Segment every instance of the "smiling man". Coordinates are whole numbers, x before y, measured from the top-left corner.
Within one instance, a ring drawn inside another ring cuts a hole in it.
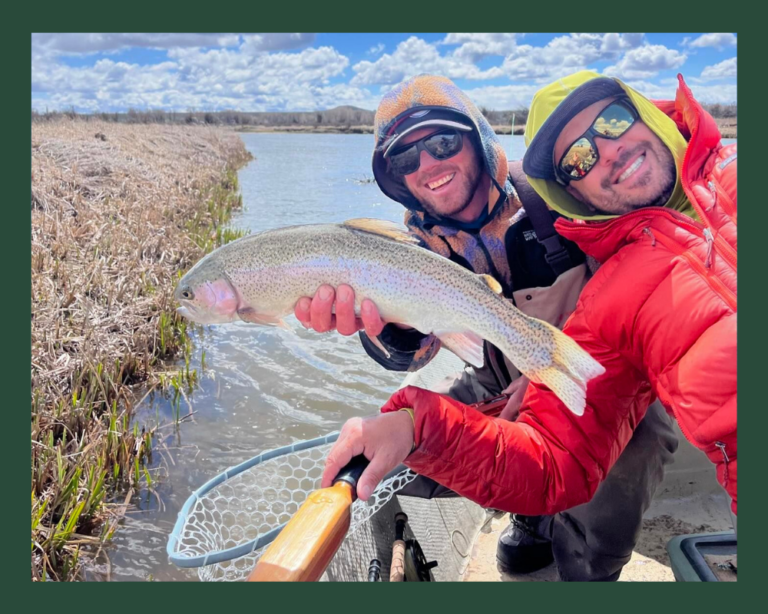
[[[572,242],[557,237],[553,223],[558,217],[528,185],[520,162],[508,164],[502,145],[477,107],[447,78],[423,75],[406,81],[383,97],[375,121],[376,143],[372,164],[377,184],[384,193],[405,207],[405,224],[422,245],[479,274],[491,275],[500,283],[503,295],[525,313],[561,327],[576,305],[577,298],[591,274],[583,255]],[[552,516],[515,516],[500,538],[496,555],[502,570],[519,574],[534,571],[554,561],[563,580],[614,580],[631,555],[648,504],[677,445],[670,421],[658,402],[650,408],[612,474],[603,483],[595,502]],[[296,304],[296,316],[307,327],[323,333],[334,328],[347,336],[364,327],[360,340],[371,357],[389,370],[414,371],[428,363],[441,347],[439,338],[381,321],[373,303],[363,300],[360,319],[354,316],[355,293],[347,285],[335,289],[327,286]],[[528,382],[497,348],[485,343],[483,368],[468,366],[433,389],[469,405],[500,394],[505,388],[512,395],[502,417],[514,419]],[[352,429],[365,427],[382,419],[385,423],[377,436],[389,443],[401,434],[407,438],[399,443],[406,454],[411,447],[412,419],[401,411],[393,415],[351,421],[343,428],[341,442]],[[423,463],[420,478],[406,486],[401,494],[430,497],[454,494],[426,477],[448,466],[438,458],[434,467]],[[363,499],[382,475],[374,475],[386,456],[374,460],[359,487]],[[480,446],[466,453],[486,464],[492,464],[497,451]],[[433,429],[452,429],[456,424],[434,413]],[[460,478],[484,484],[484,471],[468,471]],[[499,504],[500,509],[517,513],[524,509]],[[469,498],[488,504],[487,496],[475,494]],[[626,476],[630,474],[635,477],[628,488]]]
[[[592,211],[621,214],[646,206],[662,206],[669,200],[676,183],[675,163],[671,152],[663,143],[638,117],[633,107],[625,98],[609,97],[591,104],[573,117],[557,138],[554,147],[554,159],[558,161],[558,177],[570,185],[574,196],[589,206]]]
[[[382,408],[383,416],[348,422],[327,459],[323,486],[356,454],[364,453],[376,467],[374,479],[400,462],[482,504],[523,513],[565,515],[571,522],[539,522],[530,539],[551,540],[556,557],[563,544],[569,544],[572,579],[615,579],[629,553],[621,551],[638,536],[616,529],[639,509],[626,504],[654,482],[646,479],[652,468],[622,464],[651,415],[649,404],[657,397],[678,422],[685,437],[714,463],[719,481],[730,497],[734,524],[737,511],[737,360],[736,145],[722,145],[718,126],[695,99],[681,76],[675,101],[652,102],[620,81],[585,71],[561,79],[539,91],[532,102],[526,129],[528,148],[522,165],[532,187],[552,208],[564,215],[555,222],[556,230],[602,264],[581,292],[576,309],[562,328],[607,369],[605,374],[589,381],[585,414],[575,417],[545,385],[529,384],[518,419],[513,422],[494,420],[449,397],[415,387],[401,388]],[[591,508],[591,536],[578,519],[583,508]],[[662,446],[659,435],[651,435],[647,444]],[[414,420],[412,425],[397,410],[407,410]],[[674,172],[674,185],[669,189],[669,172]],[[614,480],[615,489],[604,490]]]

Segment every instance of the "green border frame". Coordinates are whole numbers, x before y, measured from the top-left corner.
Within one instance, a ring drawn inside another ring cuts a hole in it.
[[[30,601],[7,600],[27,609],[139,608],[224,608],[236,612],[308,607],[372,611],[393,606],[367,597],[389,589],[345,584],[342,593],[333,584],[291,586],[208,585],[185,583],[147,583],[134,592],[133,585],[84,583],[48,586],[31,582],[26,564],[27,538],[28,514],[29,473],[15,471],[28,457],[30,446],[27,433],[29,330],[13,323],[26,321],[30,284],[29,216],[25,203],[29,197],[29,129],[25,119],[29,113],[31,32],[158,31],[328,31],[332,32],[463,31],[614,31],[617,24],[630,23],[634,32],[731,31],[739,35],[739,111],[743,120],[739,143],[753,149],[763,137],[745,129],[754,116],[764,72],[761,60],[765,55],[761,20],[730,3],[698,2],[690,7],[680,3],[651,1],[625,4],[594,4],[594,14],[574,14],[576,2],[484,2],[469,12],[466,4],[391,2],[382,5],[343,1],[325,5],[296,0],[264,6],[263,2],[217,5],[195,1],[173,6],[139,0],[121,5],[84,0],[74,3],[33,2],[6,12],[5,100],[8,104],[6,133],[10,143],[4,176],[10,185],[7,232],[3,241],[6,269],[5,320],[7,324],[5,362],[10,403],[5,408],[7,484],[11,485],[5,535],[10,546],[3,561],[5,586],[17,591],[26,584],[33,593]],[[719,585],[681,584],[616,584],[599,589],[587,585],[523,583],[508,587],[504,583],[452,584],[420,589],[407,585],[397,590],[397,609],[445,607],[447,612],[532,607],[538,610],[569,612],[575,609],[624,611],[633,610],[727,611],[737,595],[747,598],[738,605],[761,601],[758,554],[765,542],[755,509],[765,497],[755,449],[766,431],[766,404],[759,397],[766,361],[757,307],[763,284],[760,229],[765,228],[765,207],[747,208],[740,251],[746,279],[756,282],[743,287],[747,332],[739,337],[740,392],[747,405],[741,474],[743,511],[739,524],[742,541],[740,583]],[[757,179],[768,176],[767,171],[751,171],[750,157],[742,157],[741,189],[749,196],[756,191]]]

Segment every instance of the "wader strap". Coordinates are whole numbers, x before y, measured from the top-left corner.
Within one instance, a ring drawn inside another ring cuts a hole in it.
[[[525,211],[530,219],[539,243],[545,247],[546,253],[545,258],[557,277],[575,266],[555,229],[551,213],[545,202],[530,185],[522,169],[522,161],[509,162],[510,177]]]

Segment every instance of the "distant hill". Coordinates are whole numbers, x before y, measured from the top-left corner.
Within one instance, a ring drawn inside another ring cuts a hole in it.
[[[345,125],[354,126],[373,125],[375,112],[353,106],[345,105],[322,111],[306,112],[265,112],[241,114],[241,119],[249,118],[251,124],[273,126],[306,125],[321,126],[340,126]],[[222,114],[227,119],[227,111]]]
[[[107,113],[79,114],[74,111],[56,112],[42,114],[32,111],[32,121],[42,121],[63,116],[85,119],[95,118],[120,123],[178,123],[228,125],[245,129],[250,125],[255,130],[269,130],[276,127],[303,132],[347,132],[372,131],[375,112],[346,104],[331,109],[308,112],[261,112],[219,111],[214,112],[146,110],[142,111],[131,109],[124,113]],[[528,109],[498,111],[480,107],[482,113],[500,134],[509,133],[513,120],[516,134],[521,133],[527,120]],[[719,120],[728,120],[720,122],[724,137],[735,136],[737,105],[703,104],[704,108]]]

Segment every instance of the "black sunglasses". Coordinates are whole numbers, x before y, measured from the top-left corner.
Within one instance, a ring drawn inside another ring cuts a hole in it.
[[[637,111],[631,104],[628,99],[619,99],[608,104],[599,114],[588,130],[577,139],[568,147],[555,168],[557,181],[563,185],[582,179],[589,173],[599,160],[599,151],[594,139],[598,137],[614,140],[622,136],[635,122],[639,116]]]
[[[462,150],[463,142],[463,135],[457,129],[448,129],[430,135],[396,150],[387,156],[393,173],[400,176],[408,175],[418,170],[420,163],[420,153],[423,149],[436,160],[443,160],[453,157]]]

